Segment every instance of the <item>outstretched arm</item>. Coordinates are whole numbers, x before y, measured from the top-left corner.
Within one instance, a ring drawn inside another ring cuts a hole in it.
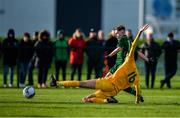
[[[136,98],[135,102],[137,105],[140,101],[139,99],[140,93],[140,88],[139,84],[137,85],[135,85],[136,94]]]
[[[137,44],[139,40],[139,38],[142,32],[144,32],[149,26],[149,24],[144,25],[142,28],[141,27],[137,35],[136,36],[135,40],[133,41],[132,46],[130,50],[129,56],[134,56],[134,54]]]
[[[136,74],[137,72],[137,75],[134,82],[134,86],[136,91],[136,96],[135,103],[138,104],[139,102],[143,102],[142,99],[142,97],[140,87],[140,76],[137,70]]]

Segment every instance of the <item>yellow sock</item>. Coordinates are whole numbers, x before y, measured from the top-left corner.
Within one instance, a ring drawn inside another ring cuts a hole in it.
[[[90,98],[90,102],[91,101],[94,103],[108,103],[107,100],[108,99],[96,98]]]
[[[80,82],[78,81],[57,81],[57,85],[59,86],[70,87],[79,87],[80,86]]]

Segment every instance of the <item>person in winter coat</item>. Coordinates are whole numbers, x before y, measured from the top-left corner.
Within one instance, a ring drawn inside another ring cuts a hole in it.
[[[3,62],[4,69],[3,80],[3,87],[7,87],[7,79],[9,71],[10,68],[10,80],[9,87],[13,87],[13,84],[14,70],[17,63],[18,51],[18,42],[16,38],[15,40],[15,33],[14,29],[9,29],[8,33],[7,34],[7,38],[4,39],[2,44],[2,48]]]
[[[68,43],[70,50],[70,62],[72,71],[71,74],[71,80],[74,80],[74,76],[77,69],[78,71],[78,79],[80,82],[81,78],[82,70],[82,66],[84,58],[84,57],[85,41],[83,37],[83,33],[82,33],[81,29],[77,28],[75,32],[71,38],[69,39]]]
[[[48,72],[49,69],[52,61],[53,53],[53,45],[50,40],[50,35],[48,31],[44,30],[45,31],[41,31],[39,35],[39,39],[35,45],[35,52],[37,57],[36,60],[35,64],[38,70],[38,88],[45,88],[47,87],[46,83]]]
[[[20,75],[19,87],[21,88],[25,87],[25,83],[26,77],[28,70],[28,66],[33,54],[33,44],[30,38],[30,34],[26,32],[25,34],[24,32],[23,40],[22,38],[19,44],[19,77]]]
[[[178,62],[177,64],[178,50],[180,49],[180,45],[179,41],[174,39],[174,34],[171,32],[170,32],[167,37],[167,40],[163,43],[162,48],[164,50],[165,54],[165,76],[164,80],[161,80],[161,83],[160,88],[163,88],[164,85],[167,84],[167,87],[170,88],[171,88],[171,83],[170,81],[172,77],[176,74],[177,68]]]
[[[54,54],[55,64],[56,78],[57,82],[59,79],[59,70],[62,69],[62,80],[65,81],[66,79],[66,70],[68,58],[68,44],[67,40],[66,40],[64,35],[64,31],[62,29],[58,31],[57,34],[58,39],[54,42],[54,50],[55,50]]]
[[[28,77],[29,85],[34,85],[33,74],[33,70],[35,69],[35,65],[36,55],[34,52],[34,46],[38,40],[38,37],[39,33],[40,32],[36,31],[33,33],[32,40],[33,50],[33,54],[29,63],[28,68]]]
[[[102,76],[102,59],[103,53],[102,48],[103,46],[101,41],[99,40],[98,40],[97,36],[97,32],[93,29],[91,29],[89,35],[89,39],[86,43],[86,53],[88,58],[87,63],[88,64],[87,68],[88,66],[87,71],[87,80],[90,80],[91,79],[91,75],[94,68],[95,71],[95,78],[103,77]]]
[[[153,38],[153,34],[149,33],[151,34],[146,34],[146,42],[141,46],[141,50],[144,55],[148,58],[149,62],[145,61],[145,66],[146,76],[145,74],[146,82],[146,88],[149,88],[149,77],[151,73],[151,88],[154,88],[155,77],[156,73],[156,69],[158,60],[161,53],[161,49],[160,45],[156,42],[155,42]]]

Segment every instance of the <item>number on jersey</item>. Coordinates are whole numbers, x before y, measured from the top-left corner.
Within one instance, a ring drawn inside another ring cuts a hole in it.
[[[135,72],[131,72],[133,73],[128,74],[128,77],[129,83],[133,83],[137,74]]]

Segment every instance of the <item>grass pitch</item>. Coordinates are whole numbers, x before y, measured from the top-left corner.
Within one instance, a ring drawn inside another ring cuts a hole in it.
[[[36,95],[31,99],[27,99],[23,97],[22,93],[22,89],[12,88],[0,88],[0,117],[12,117],[10,116],[17,117],[33,117],[40,116],[38,117],[48,116],[79,117],[86,117],[90,116],[99,117],[129,117],[133,116],[138,117],[148,117],[146,116],[153,117],[180,117],[179,110],[180,112],[180,84],[179,75],[172,80],[172,84],[173,88],[171,89],[167,89],[159,90],[159,79],[157,78],[155,89],[144,89],[144,81],[142,77],[142,84],[143,89],[142,90],[145,101],[143,104],[138,105],[134,104],[135,97],[124,92],[120,92],[116,97],[120,103],[116,104],[94,104],[90,103],[86,104],[82,103],[81,99],[85,96],[95,91],[94,90],[84,89],[71,88],[65,89],[58,88],[38,89],[36,87]]]

